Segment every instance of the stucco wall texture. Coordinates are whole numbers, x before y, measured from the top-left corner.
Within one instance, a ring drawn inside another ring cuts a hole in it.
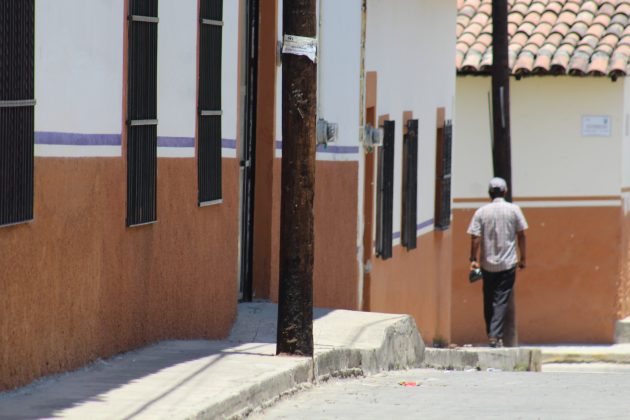
[[[380,312],[409,314],[413,316],[425,343],[431,343],[435,340],[450,340],[451,334],[450,310],[451,302],[451,249],[452,235],[451,230],[430,232],[419,237],[416,250],[408,251],[402,246],[394,246],[392,258],[384,261],[374,256],[371,276],[370,299],[369,306],[371,311]]]
[[[35,220],[31,223],[0,229],[0,391],[23,385],[38,377],[75,368],[97,358],[106,357],[163,339],[218,338],[227,335],[236,311],[236,270],[238,219],[238,167],[235,159],[224,160],[224,204],[206,208],[197,208],[196,159],[159,159],[158,164],[158,223],[136,228],[125,228],[126,170],[123,159],[40,159],[35,160]]]
[[[516,288],[516,313],[519,342],[527,344],[558,343],[613,343],[614,325],[618,317],[621,286],[620,273],[622,249],[621,238],[622,232],[620,207],[572,207],[568,208],[523,208],[529,224],[527,235],[527,269],[517,272]],[[453,259],[452,341],[459,344],[472,343],[485,343],[486,337],[483,316],[481,282],[470,285],[467,280],[470,243],[466,231],[474,210],[454,210],[453,234],[454,238]]]
[[[357,227],[358,162],[338,162],[316,161],[315,199],[314,207],[315,219],[314,226],[315,232],[314,265],[313,282],[314,306],[321,307],[357,310],[358,306]],[[280,230],[280,194],[281,163],[280,159],[275,159],[274,166],[273,221],[270,289],[270,299],[276,303],[278,298]]]
[[[623,319],[630,316],[630,213],[626,213],[622,219],[622,231],[623,237],[620,272],[621,271],[617,305],[618,309],[617,319]]]

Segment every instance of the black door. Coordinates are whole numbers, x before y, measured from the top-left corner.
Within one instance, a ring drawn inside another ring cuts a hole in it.
[[[246,85],[244,117],[244,129],[240,163],[241,169],[241,189],[242,193],[240,255],[240,300],[250,302],[253,298],[253,247],[255,172],[256,117],[258,65],[258,37],[259,15],[259,0],[247,0],[246,37],[247,42],[245,52],[246,78]]]

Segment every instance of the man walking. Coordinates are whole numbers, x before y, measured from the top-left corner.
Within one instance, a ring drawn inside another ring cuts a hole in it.
[[[492,178],[489,184],[489,194],[492,202],[476,210],[467,232],[471,235],[470,268],[475,269],[481,267],[483,276],[484,316],[489,343],[490,347],[503,347],[503,331],[507,307],[511,296],[515,280],[516,266],[523,270],[526,266],[526,247],[525,230],[529,227],[520,208],[516,205],[506,201],[507,187],[506,181],[501,178]],[[516,249],[518,243],[520,258],[518,260]],[[481,250],[479,259],[476,257]]]

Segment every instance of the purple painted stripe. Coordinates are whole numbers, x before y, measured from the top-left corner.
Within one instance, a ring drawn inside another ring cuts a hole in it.
[[[121,146],[121,134],[92,134],[74,133],[52,132],[35,132],[35,144],[46,145],[86,146]],[[158,147],[195,148],[195,139],[188,137],[158,137],[157,141]],[[236,149],[236,140],[230,139],[222,139],[222,147],[229,149]]]
[[[194,148],[195,146],[195,139],[186,137],[158,137],[158,147]],[[236,149],[236,140],[232,139],[222,139],[222,148],[231,149]]]
[[[417,231],[421,230],[434,224],[434,219],[429,219],[429,220],[422,222],[419,224],[417,224]],[[401,237],[401,233],[399,232],[394,232],[392,236],[394,240],[395,239],[399,239]]]
[[[187,137],[161,137],[161,136],[157,138],[157,143],[158,147],[164,147],[185,148],[195,148],[195,139]]]
[[[323,145],[317,145],[317,152],[323,153],[344,154],[359,154],[359,146],[339,146],[331,145],[327,146]]]
[[[86,134],[72,133],[50,132],[35,132],[35,144],[48,145],[61,145],[84,146],[121,146],[121,134]]]
[[[423,222],[417,225],[417,230],[421,230],[434,224],[434,219],[430,219],[428,220]]]
[[[357,146],[341,146],[331,145],[327,146],[323,145],[317,145],[317,152],[322,153],[345,154],[358,154],[361,149]],[[276,150],[282,150],[282,141],[276,141]]]
[[[237,140],[231,139],[222,139],[222,147],[224,148],[231,149],[235,149],[237,148],[236,141]]]

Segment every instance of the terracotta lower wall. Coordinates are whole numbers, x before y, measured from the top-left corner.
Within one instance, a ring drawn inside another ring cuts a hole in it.
[[[315,234],[314,291],[314,306],[319,307],[350,309],[358,309],[357,225],[358,175],[358,162],[339,162],[317,161],[316,168],[315,197],[315,220],[314,224]],[[278,296],[280,231],[280,198],[281,163],[280,159],[274,159],[274,178],[273,198],[271,278],[270,298],[277,303]]]
[[[36,159],[35,206],[35,222],[0,229],[0,386],[0,390],[23,385],[41,376],[75,368],[97,358],[106,357],[161,339],[220,338],[228,333],[236,312],[236,274],[238,215],[238,167],[235,159],[224,160],[224,204],[201,209],[197,207],[196,164],[195,159],[160,159],[158,165],[158,223],[136,228],[125,228],[126,170],[122,159],[42,159]]]
[[[523,208],[530,227],[527,232],[528,268],[517,273],[516,294],[517,327],[520,342],[533,344],[546,343],[611,343],[613,339],[614,325],[618,312],[618,297],[620,282],[620,266],[622,229],[620,207],[586,207],[582,208]],[[453,253],[452,341],[460,344],[485,342],[486,338],[483,317],[481,283],[469,284],[467,280],[469,248],[469,238],[465,231],[475,210],[454,210]]]
[[[370,299],[369,306],[372,312],[402,313],[412,315],[425,342],[430,344],[435,340],[450,340],[451,252],[451,230],[441,232],[437,231],[419,236],[416,250],[408,251],[400,246],[394,246],[392,258],[384,261],[374,257],[371,275]]]
[[[617,318],[622,319],[630,316],[630,213],[623,216],[623,236],[620,285],[618,295],[618,311]]]

